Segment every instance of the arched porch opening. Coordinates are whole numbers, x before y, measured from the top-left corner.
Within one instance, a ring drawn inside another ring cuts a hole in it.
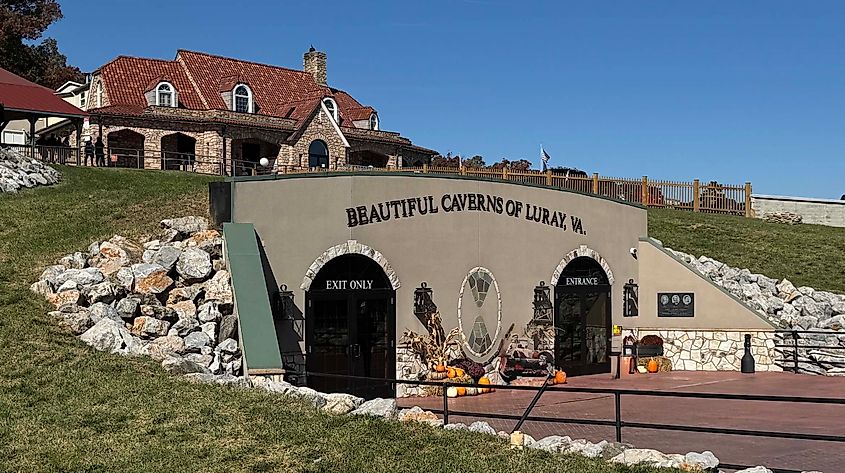
[[[161,138],[161,168],[167,170],[182,170],[186,171],[193,170],[195,159],[196,139],[190,136],[178,132],[172,134],[166,135]]]
[[[145,138],[142,134],[129,129],[121,129],[107,134],[106,139],[106,161],[108,166],[121,167],[141,168],[144,167],[144,154]]]

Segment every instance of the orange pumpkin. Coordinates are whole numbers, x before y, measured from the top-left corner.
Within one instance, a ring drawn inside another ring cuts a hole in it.
[[[657,361],[654,359],[652,359],[648,361],[647,366],[647,371],[650,373],[654,373],[658,372],[659,367]]]
[[[456,368],[455,370],[456,374],[456,377],[462,377],[465,375],[465,371],[464,370],[460,368]]]
[[[441,373],[446,371],[446,367],[442,364],[437,364],[435,367],[435,371]]]
[[[554,383],[557,384],[564,384],[566,381],[567,376],[565,372],[561,370],[557,370],[555,373],[554,378]]]
[[[465,396],[466,394],[466,388],[464,387],[457,387],[457,392],[458,396]]]
[[[481,377],[478,382],[479,385],[490,385],[491,383],[488,377]],[[485,393],[490,392],[490,388],[484,387],[480,388],[479,387],[480,393]]]
[[[450,378],[455,378],[456,376],[456,371],[454,368],[450,367],[448,368],[447,369],[447,377]]]

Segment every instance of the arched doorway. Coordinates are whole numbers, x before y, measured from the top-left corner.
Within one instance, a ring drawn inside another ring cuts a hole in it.
[[[161,154],[162,159],[161,168],[168,170],[180,170],[188,171],[193,169],[195,158],[196,139],[182,133],[173,133],[175,134],[166,135],[161,138]]]
[[[580,256],[570,261],[562,271],[555,288],[555,361],[557,366],[572,375],[601,373],[610,372],[611,306],[611,285],[607,274],[599,263],[591,257]]]
[[[329,153],[328,148],[325,142],[319,139],[313,141],[309,146],[309,168],[321,168],[326,169],[329,165]]]
[[[111,132],[106,135],[107,143],[106,158],[108,166],[140,168],[144,167],[144,150],[145,140],[144,135],[129,129],[123,129]]]
[[[315,277],[306,294],[306,366],[308,372],[379,378],[393,378],[395,374],[395,291],[383,269],[373,260],[363,255],[347,254],[336,257],[324,265]],[[367,398],[395,396],[394,386],[388,383],[354,380],[348,378],[307,376],[307,385],[321,392],[345,392]]]

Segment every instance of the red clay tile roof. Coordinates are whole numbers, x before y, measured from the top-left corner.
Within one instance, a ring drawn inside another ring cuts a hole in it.
[[[298,70],[223,57],[199,52],[179,50],[175,60],[171,61],[121,56],[103,66],[101,70],[110,104],[115,106],[128,105],[147,106],[144,91],[149,91],[162,80],[166,80],[176,87],[180,107],[199,110],[229,110],[221,97],[221,92],[232,90],[238,83],[246,83],[252,91],[257,114],[300,120],[307,118],[323,97],[333,97],[339,106],[341,126],[353,127],[352,121],[368,119],[374,109],[361,104],[346,92],[317,84],[309,73]]]
[[[50,114],[58,116],[68,116],[81,117],[86,115],[86,113],[56,95],[52,90],[29,81],[4,69],[0,68],[0,103],[5,109],[26,112],[33,112],[43,114]]]
[[[334,98],[337,103],[341,111],[341,117],[350,120],[367,120],[375,110],[371,107],[362,105],[345,91],[333,89],[334,94]],[[353,126],[351,123],[347,126]]]
[[[183,68],[174,61],[120,56],[100,68],[104,83],[106,94],[111,105],[135,105],[148,106],[144,94],[150,85],[154,86],[161,80],[168,80],[176,89],[179,104],[185,108],[194,109],[204,109],[203,103],[190,82]]]

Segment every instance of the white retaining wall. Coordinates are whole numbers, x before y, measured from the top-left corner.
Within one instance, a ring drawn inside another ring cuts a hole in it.
[[[821,199],[785,196],[752,195],[752,208],[757,218],[764,218],[769,214],[785,212],[789,212],[801,215],[803,223],[824,225],[838,227],[845,227],[845,200]]]

